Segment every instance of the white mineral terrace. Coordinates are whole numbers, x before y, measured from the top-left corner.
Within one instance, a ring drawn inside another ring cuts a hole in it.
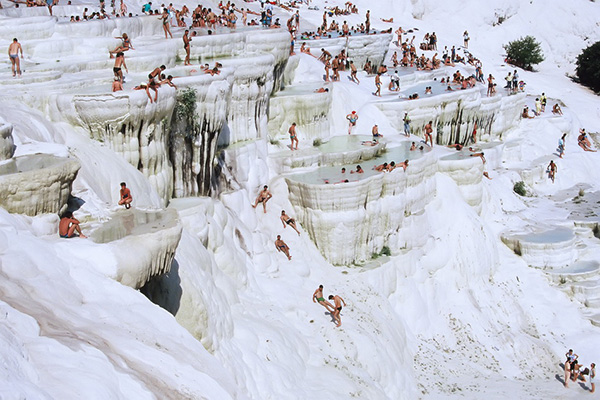
[[[289,175],[286,179],[290,194],[290,199],[298,215],[298,219],[309,234],[323,255],[331,262],[338,265],[359,264],[369,260],[373,253],[378,254],[383,246],[396,247],[405,247],[405,243],[399,244],[403,240],[395,234],[410,216],[423,210],[435,193],[435,186],[433,176],[437,170],[435,159],[429,152],[428,146],[424,151],[409,151],[410,143],[404,142],[394,148],[388,148],[386,152],[375,158],[359,163],[365,172],[361,174],[350,174],[351,170],[355,169],[355,165],[346,165],[346,173],[342,174],[340,166],[332,167],[321,167],[314,171]],[[376,165],[393,161],[399,163],[409,159],[409,166],[405,172],[400,167],[389,173],[378,172],[371,169]],[[383,214],[380,211],[382,207],[389,207],[394,211]]]
[[[301,133],[304,138],[311,140],[318,138],[325,139],[329,137],[330,127],[330,114],[332,99],[332,92],[327,92],[317,93],[314,91],[324,87],[333,90],[333,85],[324,85],[320,82],[311,85],[307,84],[295,86],[286,86],[285,89],[270,98],[269,105],[269,114],[268,129],[270,137],[279,139],[288,138],[288,129],[292,123],[297,123],[297,130]]]
[[[45,154],[33,154],[13,158],[0,163],[0,206],[10,212],[25,214],[32,216],[45,213],[59,213],[65,209],[71,190],[74,181],[81,164],[73,158],[66,158]]]
[[[503,242],[516,253],[522,256],[529,265],[537,268],[546,269],[560,268],[571,264],[577,259],[577,252],[575,248],[575,236],[572,230],[568,228],[557,228],[549,230],[524,234],[506,234],[502,236]]]
[[[379,65],[383,62],[393,35],[386,33],[377,33],[379,34],[361,35],[355,35],[347,37],[337,37],[307,40],[299,38],[296,42],[297,52],[304,41],[310,48],[313,55],[320,55],[322,48],[328,51],[333,55],[337,55],[340,51],[345,50],[348,57],[353,60],[357,68],[369,60],[375,65]]]
[[[289,139],[282,139],[275,151],[275,146],[272,146],[269,158],[271,162],[271,167],[280,172],[289,172],[291,168],[318,166],[330,166],[359,163],[363,161],[369,160],[381,154],[386,149],[386,144],[383,140],[372,146],[372,136],[360,135],[344,135],[342,136],[334,136],[317,146],[311,146],[306,149],[303,148],[290,154],[287,150],[289,146]],[[281,148],[285,148],[282,152]]]
[[[355,399],[382,400],[579,399],[589,395],[589,381],[562,386],[564,351],[573,347],[586,367],[600,359],[600,183],[599,153],[585,151],[576,144],[579,128],[587,128],[595,150],[599,145],[598,96],[573,81],[577,53],[600,38],[596,2],[498,0],[492,4],[474,0],[353,1],[359,12],[339,15],[343,0],[285,3],[235,2],[255,22],[263,7],[271,9],[283,28],[243,27],[241,10],[236,28],[191,26],[195,2],[183,22],[164,25],[158,15],[140,15],[143,1],[123,0],[133,17],[115,17],[107,0],[107,19],[69,23],[70,17],[99,11],[99,4],[63,0],[51,9],[0,0],[0,130],[0,399],[254,400]],[[452,51],[481,61],[483,76],[494,75],[498,94],[487,96],[487,81],[463,90],[445,80],[456,72],[470,78],[476,66],[458,62],[430,71],[392,65],[393,52],[401,60],[404,40],[428,59]],[[503,88],[505,75],[516,68],[504,61],[504,44],[522,35],[534,35],[547,59],[529,71],[517,68],[525,87],[515,95]],[[327,21],[359,26],[368,9],[374,33],[305,40],[300,36]],[[345,68],[338,82],[325,82],[321,48],[335,56],[343,50],[358,69],[359,84]],[[125,52],[124,89],[112,93],[114,61],[109,52],[121,44],[126,32],[133,47]],[[335,293],[344,299],[340,322],[310,295],[324,284],[323,298]],[[82,238],[58,236],[59,214],[67,209],[81,222]],[[176,87],[163,83],[156,93],[139,87],[162,64]],[[13,77],[6,51],[15,36],[22,45],[21,75]],[[519,116],[544,91],[548,96],[547,110],[531,119]],[[362,70],[366,61],[389,68],[381,77],[381,96],[374,96],[376,76]],[[132,191],[132,209],[119,205],[121,181]],[[434,30],[439,40],[435,50],[423,50],[419,42]],[[407,160],[408,167],[380,173],[373,167]],[[267,203],[254,204],[257,193],[266,184],[273,195]],[[288,128],[295,122],[299,147],[292,150]],[[204,0],[199,5],[221,14],[218,0]],[[295,40],[285,26],[300,12]],[[432,120],[433,145],[424,142],[424,127]],[[559,165],[554,182],[547,178],[550,159]],[[565,155],[559,159],[555,144],[565,133]],[[190,29],[190,66],[182,37]],[[360,117],[350,129],[346,116],[354,110]],[[401,89],[394,91],[388,85],[397,72]],[[404,113],[410,114],[410,133],[404,136]],[[551,114],[554,103],[563,107],[563,114]],[[472,35],[468,46],[462,42],[465,29]],[[311,54],[298,51],[305,41]],[[174,38],[166,38],[165,27],[169,25]],[[396,43],[399,25],[406,31]],[[288,249],[274,243],[279,235]],[[373,126],[383,135],[373,140]],[[282,209],[293,221],[280,219]],[[514,190],[522,180],[525,192]],[[172,3],[180,11],[183,0]]]
[[[115,269],[108,272],[109,276],[125,285],[138,289],[152,278],[169,272],[181,235],[182,229],[176,210],[148,211],[131,209],[129,210],[121,210],[111,215],[109,220],[93,230],[90,238],[103,247],[103,251],[111,254],[115,261]]]

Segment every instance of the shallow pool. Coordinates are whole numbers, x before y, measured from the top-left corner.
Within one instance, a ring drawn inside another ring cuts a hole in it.
[[[424,146],[424,150],[420,150],[410,151],[411,141],[405,141],[398,146],[388,149],[376,158],[360,162],[356,164],[337,166],[327,166],[321,167],[314,171],[292,175],[291,174],[290,179],[300,182],[314,184],[333,184],[344,183],[345,179],[350,182],[354,182],[368,178],[377,174],[384,173],[373,170],[374,166],[382,164],[386,162],[390,163],[393,161],[397,164],[407,159],[410,160],[418,159],[431,150],[428,146]],[[364,172],[360,174],[350,172],[356,169],[357,164],[361,165]],[[354,140],[358,139],[362,136],[356,135]],[[342,173],[342,168],[346,169],[346,173]],[[423,143],[416,143],[419,147]]]

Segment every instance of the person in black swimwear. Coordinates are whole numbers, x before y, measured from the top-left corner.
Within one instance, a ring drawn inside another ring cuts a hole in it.
[[[290,226],[300,235],[300,233],[297,228],[295,220],[287,215],[285,211],[286,210],[282,210],[280,219],[282,222],[284,228],[286,228],[286,224]]]
[[[343,298],[342,298],[338,295],[331,295],[327,298],[334,301],[335,309],[332,315],[337,327],[341,326],[341,318],[340,314],[342,309],[342,302],[345,307],[347,305],[346,304]]]

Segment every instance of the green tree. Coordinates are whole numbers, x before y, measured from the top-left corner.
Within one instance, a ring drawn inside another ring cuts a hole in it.
[[[583,50],[581,54],[577,58],[577,66],[576,73],[580,83],[589,87],[596,92],[600,92],[600,41],[599,41]]]
[[[543,53],[539,42],[537,42],[533,36],[527,36],[514,41],[509,42],[508,44],[503,46],[507,53],[507,57],[510,62],[525,69],[531,70],[532,65],[538,64],[544,60]]]

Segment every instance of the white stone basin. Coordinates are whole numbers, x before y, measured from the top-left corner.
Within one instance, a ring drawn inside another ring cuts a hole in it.
[[[377,146],[362,146],[360,141],[371,140],[371,136],[355,135],[335,136],[330,141],[318,147],[322,152],[320,156],[322,162],[325,166],[312,171],[290,175],[289,179],[299,182],[311,184],[326,184],[326,180],[332,184],[347,179],[351,182],[364,180],[382,173],[371,169],[375,166],[393,161],[397,164],[407,159],[411,161],[420,158],[431,150],[428,145],[422,150],[409,151],[411,142],[406,141],[395,147],[386,149],[383,143]],[[351,170],[356,169],[355,163],[359,163],[365,172],[361,174],[350,174]],[[341,164],[348,170],[345,174],[341,173]],[[338,164],[339,166],[326,165],[332,163]]]
[[[146,211],[134,209],[122,209],[113,214],[110,219],[92,232],[90,237],[94,242],[106,245],[117,262],[117,269],[114,273],[113,278],[125,285],[138,289],[153,277],[164,274],[170,271],[174,255],[181,236],[182,227],[179,221],[177,212],[173,210]]]
[[[355,165],[347,165],[348,172],[342,176],[339,167],[323,167],[313,172],[296,174],[286,177],[291,201],[301,224],[324,256],[335,265],[361,264],[368,261],[373,253],[379,253],[384,245],[394,249],[406,246],[396,234],[406,218],[421,211],[435,195],[435,182],[433,178],[437,170],[434,158],[427,152],[411,152],[407,154],[408,141],[404,146],[390,150],[377,158],[361,164],[365,170],[364,174],[349,174],[349,170]],[[390,173],[376,172],[370,169],[372,165],[393,161],[401,162],[408,156],[411,161],[405,173],[400,167]],[[342,178],[351,181],[347,183],[338,183]],[[330,184],[325,184],[324,178],[329,179]],[[381,209],[386,209],[387,213],[381,213]]]
[[[270,98],[269,105],[269,117],[268,126],[269,132],[272,137],[287,137],[288,129],[294,121],[297,125],[297,129],[302,138],[311,141],[316,138],[327,139],[330,135],[330,113],[332,98],[331,87],[321,83],[312,85],[289,86]],[[315,90],[324,86],[329,88],[331,92],[315,93]]]
[[[521,255],[528,264],[533,267],[543,269],[550,269],[563,268],[575,262],[577,258],[577,252],[575,248],[575,235],[571,229],[563,227],[559,227],[554,229],[532,233],[520,234],[510,234],[502,235],[502,241],[517,254]]]
[[[19,213],[33,216],[45,213],[60,213],[66,205],[71,190],[72,184],[80,167],[79,162],[72,158],[66,158],[45,154],[34,154],[14,158],[0,165],[0,206],[12,213]]]

